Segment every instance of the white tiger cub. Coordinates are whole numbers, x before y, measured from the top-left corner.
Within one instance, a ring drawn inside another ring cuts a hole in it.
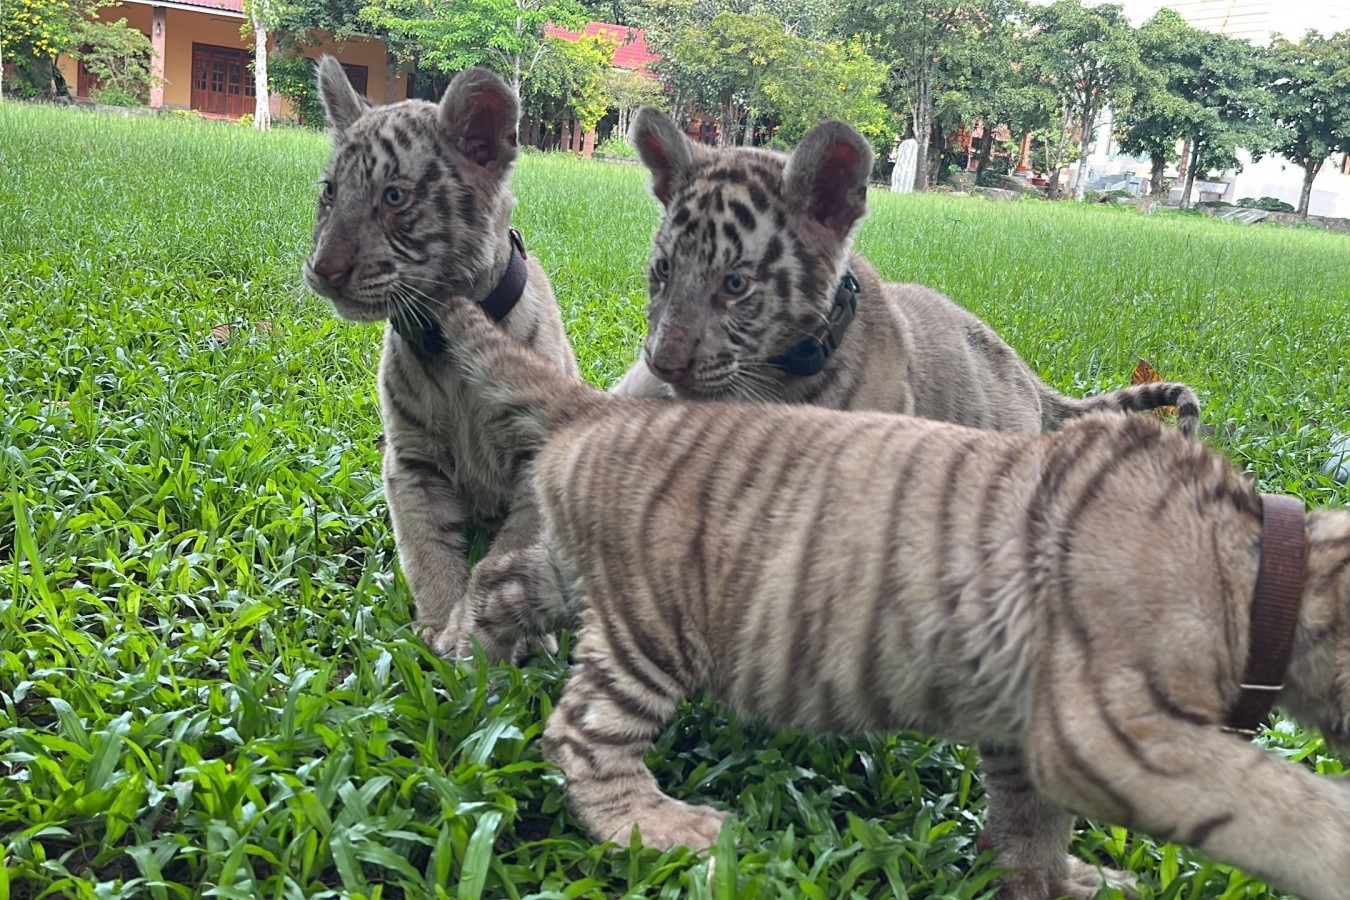
[[[649,272],[649,328],[642,357],[613,389],[617,393],[697,399],[770,400],[902,413],[974,426],[1033,432],[1057,428],[1072,417],[1100,410],[1143,410],[1175,405],[1182,430],[1193,431],[1200,411],[1194,394],[1186,385],[1155,382],[1084,399],[1065,397],[1043,382],[993,329],[937,291],[915,284],[884,283],[866,260],[852,250],[852,234],[865,215],[867,183],[874,155],[866,139],[844,122],[827,122],[810,130],[790,156],[754,148],[713,149],[688,139],[665,114],[646,106],[636,114],[629,139],[651,174],[651,190],[665,210],[653,240]]]
[[[812,128],[790,156],[749,148],[715,150],[689,140],[664,113],[645,107],[636,116],[629,137],[651,174],[651,191],[666,210],[655,234],[649,272],[649,330],[642,357],[612,390],[619,394],[704,400],[775,400],[847,410],[874,410],[1030,434],[1057,429],[1072,418],[1096,411],[1131,411],[1176,406],[1180,431],[1194,435],[1200,417],[1197,397],[1186,384],[1154,382],[1084,399],[1065,397],[1043,382],[993,329],[937,291],[919,285],[884,283],[868,261],[852,250],[852,236],[866,212],[867,179],[872,165],[872,148],[856,130],[838,121]],[[1018,759],[1005,758],[1000,747],[981,747],[986,791],[1014,795],[1028,789]],[[995,843],[1026,827],[1024,821],[1002,821],[997,803],[990,810],[988,835]]]
[[[1224,724],[1253,697],[1271,699],[1345,751],[1350,741],[1350,514],[1257,495],[1248,479],[1218,453],[1146,417],[1098,414],[1043,436],[975,429],[898,415],[838,412],[809,406],[671,403],[608,395],[554,372],[462,300],[443,317],[456,367],[500,410],[517,454],[535,459],[535,479],[549,540],[574,578],[586,604],[569,681],[545,728],[544,752],[564,773],[571,809],[596,839],[625,838],[635,824],[649,846],[710,846],[727,814],[662,794],[643,759],[680,700],[704,688],[742,711],[785,725],[844,733],[918,728],[999,749],[1029,780],[1022,790],[990,790],[989,813],[1004,900],[1094,897],[1098,873],[1065,853],[1075,812],[1186,843],[1309,900],[1343,898],[1350,880],[1350,779],[1320,777],[1225,730]],[[1257,583],[1280,571],[1297,606],[1275,616],[1254,610]],[[1279,636],[1288,641],[1288,662],[1257,678],[1253,660],[1278,659]],[[1277,515],[1291,528],[1281,533],[1262,524]]]
[[[491,617],[561,600],[553,569],[539,540],[537,510],[529,483],[529,464],[499,447],[501,413],[450,364],[442,320],[448,296],[463,294],[480,304],[502,330],[528,345],[557,377],[577,378],[578,371],[547,276],[508,223],[515,201],[508,184],[515,159],[518,100],[505,82],[484,68],[457,74],[438,104],[415,100],[374,107],[354,91],[338,62],[325,55],[318,64],[318,86],[334,148],[322,182],[312,251],[304,265],[305,281],[344,317],[358,321],[388,320],[377,378],[386,439],[383,478],[400,561],[429,644],[442,655],[461,656],[471,653],[471,637],[498,633]],[[496,529],[488,554],[466,573],[466,527],[472,524]],[[515,646],[484,646],[491,659],[512,656]]]

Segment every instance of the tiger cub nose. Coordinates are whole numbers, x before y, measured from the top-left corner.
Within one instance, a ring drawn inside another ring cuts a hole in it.
[[[346,259],[332,258],[322,258],[311,265],[311,269],[320,280],[332,288],[339,289],[347,285],[350,281],[355,268],[354,263]]]

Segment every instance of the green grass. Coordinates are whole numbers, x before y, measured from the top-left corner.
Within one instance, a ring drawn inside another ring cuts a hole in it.
[[[659,780],[680,797],[736,808],[742,818],[709,858],[593,846],[564,810],[558,777],[541,762],[538,735],[566,674],[563,664],[538,658],[522,669],[448,666],[409,634],[410,598],[396,571],[374,444],[380,429],[373,387],[379,329],[340,322],[298,279],[327,142],[322,135],[98,115],[0,104],[0,612],[0,898],[61,897],[779,897],[987,897],[992,868],[973,849],[982,801],[970,750],[909,735],[849,741],[767,731],[706,703],[686,706],[651,756]],[[1056,386],[1076,394],[1122,386],[1138,354],[1198,389],[1214,439],[1269,490],[1294,491],[1313,503],[1345,505],[1350,493],[1318,475],[1331,432],[1347,428],[1350,240],[1342,236],[1076,206],[877,194],[859,243],[887,276],[930,282],[988,319]],[[517,223],[552,276],[586,378],[607,386],[636,355],[642,329],[643,261],[656,214],[639,168],[528,154],[519,166]],[[1268,891],[1189,852],[1110,829],[1082,830],[1079,851],[1141,873],[1144,898],[1260,898]],[[1341,771],[1316,738],[1282,724],[1265,742],[1328,773]]]

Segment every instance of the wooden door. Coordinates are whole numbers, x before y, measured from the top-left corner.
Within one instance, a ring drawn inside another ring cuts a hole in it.
[[[248,54],[243,50],[193,43],[193,72],[190,105],[206,115],[234,118],[254,111],[256,94]]]

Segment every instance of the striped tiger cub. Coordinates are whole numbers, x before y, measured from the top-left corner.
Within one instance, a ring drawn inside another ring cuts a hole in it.
[[[516,157],[517,97],[501,79],[485,69],[468,69],[454,77],[439,104],[416,100],[375,107],[354,91],[337,60],[325,55],[318,65],[318,87],[334,147],[322,181],[312,251],[303,267],[307,283],[345,318],[364,322],[387,320],[377,382],[387,444],[383,459],[383,479],[399,559],[429,645],[444,656],[467,656],[475,634],[488,641],[481,619],[526,604],[554,609],[562,598],[540,541],[527,461],[516,461],[498,445],[494,413],[449,363],[441,318],[448,296],[466,292],[508,332],[523,341],[548,362],[555,377],[576,377],[578,371],[546,273],[509,226],[514,200],[509,180]],[[488,553],[468,573],[466,527],[484,527],[495,531]],[[514,656],[524,647],[485,645],[492,659]]]
[[[1003,900],[1094,897],[1098,872],[1065,854],[1075,813],[1186,843],[1309,900],[1342,898],[1350,881],[1350,781],[1320,777],[1221,728],[1241,692],[1262,539],[1263,502],[1247,479],[1221,455],[1150,418],[1105,414],[1082,418],[1046,436],[980,430],[905,416],[782,405],[676,404],[602,394],[575,379],[562,379],[465,301],[450,306],[446,318],[455,366],[498,410],[516,453],[532,459],[546,538],[585,601],[570,679],[544,730],[544,755],[563,771],[573,812],[596,839],[625,838],[636,825],[648,846],[711,846],[728,813],[683,803],[663,794],[643,760],[680,700],[704,689],[743,712],[786,726],[844,733],[920,729],[1001,750],[988,776],[987,844],[999,848]],[[1306,517],[1308,563],[1279,705],[1342,750],[1350,744],[1350,512],[1317,510]]]
[[[1194,394],[1186,385],[1163,382],[1139,385],[1084,399],[1065,397],[1046,384],[992,328],[941,293],[920,285],[883,282],[871,264],[852,249],[852,235],[866,213],[866,190],[874,154],[865,138],[844,122],[826,122],[809,131],[791,155],[746,147],[714,149],[692,141],[663,113],[645,106],[636,114],[629,139],[651,174],[651,190],[665,211],[654,236],[649,267],[649,327],[642,357],[613,389],[617,393],[702,400],[771,400],[902,413],[980,427],[1028,431],[1054,430],[1069,418],[1100,410],[1146,410],[1176,405],[1182,430],[1194,432],[1200,410]]]

